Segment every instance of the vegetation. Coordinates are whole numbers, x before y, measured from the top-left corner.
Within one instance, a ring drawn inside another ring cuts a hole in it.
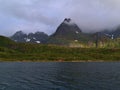
[[[45,61],[43,60],[52,61],[78,61],[85,60],[83,61],[92,60],[96,60],[94,61],[101,60],[105,60],[107,61],[112,60],[110,61],[115,60],[115,61],[120,59],[120,49],[113,49],[97,48],[98,49],[94,48],[72,48],[56,46],[48,45],[40,45],[34,44],[36,45],[30,44],[16,44],[16,45],[11,47],[14,49],[2,48],[0,48],[0,60],[5,60],[10,61],[12,60],[25,61],[23,60],[28,61],[26,60],[31,61],[42,61],[40,60]]]
[[[9,47],[9,45],[15,44],[15,42],[6,37],[2,36],[0,36],[0,46],[5,47]]]
[[[119,47],[115,48],[116,47],[110,48],[109,47],[97,48],[93,47],[95,48],[73,47],[60,46],[50,45],[33,44],[27,43],[16,43],[8,39],[9,38],[0,37],[1,41],[0,46],[0,61],[91,61],[102,61],[100,60],[107,61],[119,61],[120,59],[120,49]],[[115,45],[119,46],[119,44],[115,43]],[[110,44],[112,42],[111,40]],[[4,42],[2,41],[5,40]]]

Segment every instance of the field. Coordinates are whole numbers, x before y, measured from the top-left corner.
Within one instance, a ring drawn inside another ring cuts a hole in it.
[[[118,48],[81,48],[73,47],[75,48],[62,46],[48,45],[33,44],[29,44],[19,43],[20,44],[15,44],[9,45],[9,48],[4,47],[0,47],[0,61],[119,61],[120,59],[120,49]]]
[[[116,43],[112,41],[104,47],[97,47],[99,48],[91,47],[77,47],[59,46],[46,44],[46,45],[39,44],[21,43],[16,43],[11,40],[8,38],[1,36],[0,37],[0,61],[40,61],[44,62],[49,61],[61,61],[59,62],[66,61],[98,61],[120,61],[120,44],[117,40],[117,43]]]

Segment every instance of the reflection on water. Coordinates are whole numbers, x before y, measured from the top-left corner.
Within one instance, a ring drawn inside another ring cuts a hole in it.
[[[17,63],[0,63],[0,90],[120,90],[120,63],[24,63],[26,62],[22,63],[15,62]]]

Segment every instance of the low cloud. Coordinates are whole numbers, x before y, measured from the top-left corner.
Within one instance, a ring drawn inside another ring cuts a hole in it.
[[[0,26],[0,34],[10,34],[10,32],[13,32],[21,29],[27,32],[33,32],[38,30],[41,31],[45,32],[49,34],[53,33],[56,29],[59,24],[67,17],[68,18],[72,18],[74,22],[76,22],[81,29],[86,32],[96,31],[101,30],[108,28],[112,28],[116,26],[120,25],[120,11],[119,13],[120,7],[120,1],[118,0],[58,0],[23,0],[25,1],[17,0],[0,0],[0,19],[3,21],[0,21],[0,23],[4,22],[4,24],[0,24],[3,26]],[[7,27],[8,25],[8,29]],[[4,33],[3,31],[4,29]]]

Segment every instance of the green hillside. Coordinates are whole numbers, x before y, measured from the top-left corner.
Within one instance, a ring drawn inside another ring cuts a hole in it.
[[[47,45],[38,44],[22,43],[16,43],[5,37],[1,36],[0,39],[1,40],[0,47],[0,61],[119,61],[120,59],[120,47],[114,48],[116,47],[112,47],[96,48],[88,48],[82,47],[84,48],[78,47],[80,48],[72,47],[60,46],[45,44]],[[116,43],[110,43],[114,41],[110,41],[109,44],[110,45],[119,45]]]
[[[0,36],[0,47],[8,47],[13,44],[15,44],[15,42],[8,38],[3,36]]]
[[[0,36],[0,57],[1,61],[2,60],[6,58],[7,58],[8,54],[10,54],[19,53],[17,51],[11,48],[14,44],[15,46],[15,42],[6,37],[2,36]],[[5,58],[1,59],[3,56]]]
[[[110,49],[100,48],[74,48],[58,46],[48,45],[31,44],[17,44],[14,46],[15,45],[11,46],[14,47],[13,50],[9,49],[5,49],[0,52],[0,60],[3,61],[102,61],[100,60],[107,61],[119,61],[120,59],[120,49],[116,49],[114,48]]]

